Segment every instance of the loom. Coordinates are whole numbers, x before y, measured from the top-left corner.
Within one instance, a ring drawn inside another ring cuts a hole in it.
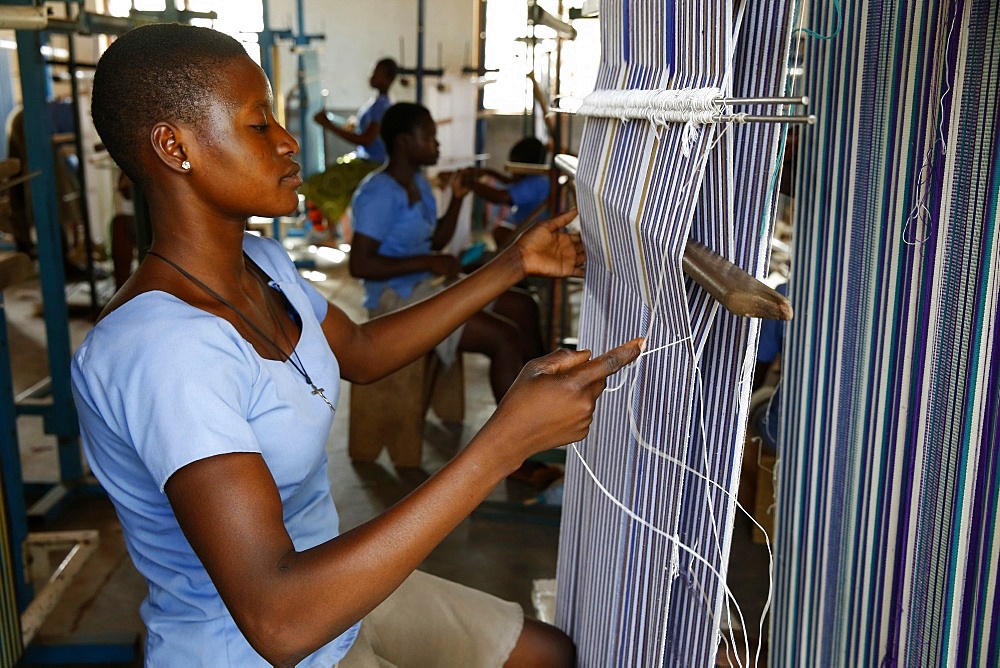
[[[557,623],[575,638],[582,666],[712,666],[722,642],[743,647],[742,665],[754,664],[746,637],[719,633],[722,627],[756,627],[756,620],[732,620],[726,580],[739,470],[759,321],[755,306],[722,308],[730,283],[723,270],[761,277],[767,264],[783,126],[755,121],[810,122],[812,117],[781,114],[792,101],[776,99],[785,94],[793,2],[743,3],[744,17],[732,16],[730,2],[710,0],[683,3],[643,0],[599,3],[602,57],[595,90],[578,113],[587,114],[576,175],[581,227],[589,258],[580,323],[580,346],[600,352],[640,334],[647,337],[647,354],[608,385],[621,387],[603,395],[590,436],[570,448],[557,574]],[[726,100],[750,100],[752,115],[732,114]],[[790,315],[778,299],[766,298],[785,317]],[[655,108],[650,100],[673,100]],[[742,21],[742,32],[726,29]]]
[[[778,441],[775,602],[770,643],[772,665],[895,666],[1000,666],[998,500],[1000,496],[1000,229],[997,224],[1000,195],[1000,6],[997,2],[931,0],[919,3],[815,4],[803,23],[808,28],[806,92],[819,104],[819,125],[803,137],[797,196],[805,204],[797,210],[790,294],[798,319],[789,329],[783,369],[783,418]]]

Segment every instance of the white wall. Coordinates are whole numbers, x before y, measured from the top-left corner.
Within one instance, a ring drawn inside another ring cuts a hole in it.
[[[368,82],[374,62],[384,57],[392,57],[404,67],[414,68],[416,64],[418,0],[366,0],[362,2],[343,0],[304,0],[306,34],[325,34],[325,40],[315,43],[320,52],[320,85],[329,92],[324,105],[341,113],[352,113],[373,95]],[[478,0],[427,0],[425,13],[425,67],[445,69],[444,78],[425,77],[423,103],[439,123],[441,150],[440,169],[450,169],[473,164],[477,90],[461,72],[463,65],[475,66]],[[297,58],[289,43],[279,43],[276,92],[288,93],[296,83]],[[298,20],[295,0],[271,0],[268,6],[271,30],[287,28],[297,33]],[[389,93],[393,101],[414,101],[416,94],[414,77],[400,77]],[[468,218],[467,214],[453,244],[460,250],[468,241]]]
[[[304,4],[306,33],[326,35],[324,41],[314,43],[321,53],[320,83],[329,93],[325,103],[328,108],[353,112],[373,94],[367,82],[374,63],[382,57],[392,57],[405,67],[416,67],[417,20],[418,0],[366,0],[362,2],[319,0],[306,0]],[[437,92],[437,78],[426,78],[424,84],[424,101],[438,120],[451,120],[447,125],[470,122],[467,144],[442,126],[442,154],[450,159],[461,154],[472,155],[472,123],[475,112],[476,91],[461,72],[466,57],[474,58],[476,50],[475,19],[478,0],[428,0],[425,21],[425,67],[437,68],[440,43],[441,65],[446,71],[444,92]],[[279,43],[276,72],[281,92],[287,93],[295,85],[297,60],[290,43]],[[270,0],[270,28],[297,31],[298,20],[295,0]],[[398,79],[389,95],[396,101],[414,101],[416,92],[412,76],[407,87]],[[399,50],[401,38],[405,49]]]

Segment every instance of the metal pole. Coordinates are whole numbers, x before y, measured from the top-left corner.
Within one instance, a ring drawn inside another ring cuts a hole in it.
[[[417,41],[416,87],[416,103],[423,104],[424,51],[425,43],[425,0],[418,0]]]
[[[298,33],[296,37],[296,44],[300,47],[297,59],[298,67],[297,77],[299,104],[298,114],[299,118],[300,160],[307,175],[312,164],[311,156],[312,148],[306,140],[306,128],[309,121],[308,114],[309,97],[306,82],[306,66],[302,48],[309,43],[305,33],[304,4],[303,0],[297,0],[298,24]]]
[[[77,160],[76,172],[80,190],[80,207],[84,229],[84,245],[87,256],[86,261],[87,280],[90,291],[91,310],[95,315],[99,312],[94,263],[94,248],[87,194],[87,185],[83,146],[82,130],[80,126],[80,104],[79,83],[77,77],[78,70],[76,62],[75,47],[75,37],[72,33],[66,36],[68,41],[68,72],[71,79],[71,94],[75,133],[74,143]],[[71,3],[65,3],[68,15]]]
[[[274,87],[277,78],[272,50],[274,43],[274,34],[270,27],[269,10],[269,0],[262,0],[262,15],[263,29],[260,34],[259,42],[260,48],[260,60],[262,69]],[[272,237],[280,241],[282,234],[280,219],[276,217],[272,221]],[[282,91],[272,89],[272,93],[276,101],[280,98]],[[279,118],[279,122],[284,123],[285,118]]]
[[[816,121],[816,115],[799,116],[797,115],[760,115],[739,114],[735,115],[723,115],[718,118],[718,122],[728,123],[730,122],[745,123],[792,123],[813,125]]]
[[[717,98],[716,103],[726,105],[765,105],[774,104],[795,105],[808,106],[809,102],[808,96],[802,96],[798,97],[759,97],[737,98]]]
[[[50,124],[45,106],[46,74],[40,51],[41,32],[17,31],[16,36],[28,154],[28,169],[42,172],[33,184],[32,210],[38,241],[38,256],[50,371],[52,378],[52,405],[44,418],[45,432],[57,436],[59,447],[60,480],[75,481],[83,477],[77,417],[71,392],[69,373],[71,358],[68,328],[68,310],[66,301],[62,230],[55,201],[56,189]]]

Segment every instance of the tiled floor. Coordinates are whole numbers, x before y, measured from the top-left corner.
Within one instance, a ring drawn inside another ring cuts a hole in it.
[[[502,503],[534,495],[533,489],[506,482],[490,497],[495,503],[463,522],[425,561],[423,569],[518,602],[532,615],[532,580],[555,577],[558,537],[558,512],[525,512],[518,502],[508,506]],[[100,549],[48,619],[39,636],[40,643],[67,643],[118,642],[137,638],[142,626],[137,609],[145,586],[130,563],[111,506],[103,497],[81,495],[53,521],[33,529],[101,529]],[[348,385],[344,384],[335,424],[328,443],[330,475],[344,530],[366,521],[408,493],[464,445],[495,408],[486,379],[485,357],[465,356],[466,391],[466,419],[462,425],[444,423],[431,416],[427,424],[422,471],[396,471],[385,453],[373,464],[353,464],[347,455]],[[5,291],[15,370],[15,394],[48,374],[44,351],[44,332],[36,283],[25,283]],[[735,570],[730,577],[730,586],[741,602],[748,625],[754,628],[766,595],[767,556],[764,549],[749,542],[749,530],[741,521],[736,528],[733,549]],[[18,425],[26,481],[53,481],[58,477],[53,439],[42,434],[40,419],[21,418]],[[327,274],[316,286],[355,318],[362,317],[359,285],[346,274],[345,265],[319,260],[314,270]],[[86,317],[71,320],[71,340],[78,346],[90,325]],[[71,302],[84,304],[87,293],[71,287]]]

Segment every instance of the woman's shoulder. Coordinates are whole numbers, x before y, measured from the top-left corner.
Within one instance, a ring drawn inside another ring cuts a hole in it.
[[[117,378],[147,368],[156,373],[171,376],[195,365],[205,366],[208,359],[214,365],[219,365],[225,357],[242,367],[253,361],[253,350],[227,321],[187,303],[170,293],[156,290],[136,295],[100,320],[88,334],[74,355],[75,373],[103,378]]]
[[[168,341],[170,345],[177,345],[179,341],[202,335],[206,328],[216,329],[218,322],[222,320],[215,315],[191,305],[171,293],[160,290],[150,290],[133,296],[99,320],[89,334],[87,338],[144,340],[149,345],[155,345],[157,341]]]
[[[353,198],[354,202],[359,202],[363,204],[377,200],[389,202],[401,198],[405,198],[405,192],[393,178],[382,169],[378,169],[364,177],[355,192]]]

